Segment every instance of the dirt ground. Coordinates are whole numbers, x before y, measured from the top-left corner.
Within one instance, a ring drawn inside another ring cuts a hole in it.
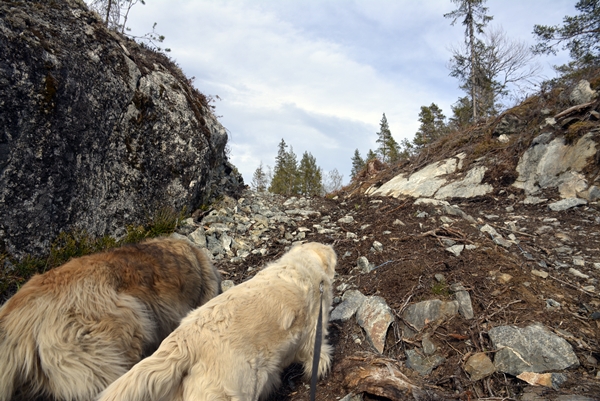
[[[564,396],[577,395],[600,399],[600,376],[597,369],[600,356],[600,322],[594,312],[600,312],[600,299],[598,295],[600,271],[592,265],[600,260],[600,240],[597,229],[600,221],[599,205],[594,204],[561,212],[553,212],[544,205],[526,206],[519,202],[523,195],[504,190],[490,196],[452,202],[477,220],[477,225],[459,217],[448,216],[455,221],[444,226],[438,206],[414,205],[414,199],[372,198],[362,196],[312,199],[312,209],[321,211],[322,217],[302,222],[307,228],[329,215],[333,222],[350,213],[357,223],[351,225],[338,224],[344,230],[355,232],[364,240],[342,239],[316,233],[306,239],[332,244],[339,257],[335,287],[344,282],[366,294],[382,296],[396,313],[396,322],[389,330],[384,355],[397,363],[398,367],[414,384],[427,389],[432,399],[492,399],[496,400],[523,399],[534,394],[543,399],[577,399]],[[524,326],[537,321],[565,337],[573,347],[581,366],[567,370],[568,381],[557,390],[532,386],[507,374],[497,373],[473,383],[463,368],[465,360],[475,352],[491,352],[493,348],[487,333],[492,327],[504,325]],[[460,281],[469,292],[476,318],[469,320],[457,315],[429,331],[446,362],[424,378],[405,366],[405,350],[418,346],[418,341],[403,339],[399,324],[401,312],[410,304],[429,299],[453,300],[447,285]],[[330,322],[330,341],[335,347],[332,372],[318,384],[317,400],[337,400],[348,394],[353,388],[346,388],[345,378],[339,367],[346,358],[364,358],[364,352],[375,353],[354,318],[344,323]],[[249,277],[248,266],[259,267],[285,253],[283,245],[273,243],[266,257],[252,256],[242,265],[219,261],[218,268],[237,283]],[[294,366],[285,371],[282,386],[269,401],[309,400],[308,384],[301,381],[299,366]],[[485,223],[492,225],[506,238],[512,232],[520,243],[507,250],[493,243],[490,237],[478,230]],[[450,238],[459,243],[478,245],[476,249],[462,252],[458,258],[444,249],[443,238]],[[568,273],[574,256],[585,258],[586,266],[577,268],[592,277],[586,280]],[[359,256],[365,256],[378,267],[366,275],[354,270]],[[551,275],[545,279],[531,275],[531,269],[546,270]],[[545,302],[550,298],[561,303],[561,308],[548,309]],[[383,251],[374,253],[371,249],[374,240],[383,243]],[[389,398],[364,394],[366,400],[385,400]],[[444,275],[445,283],[440,284],[434,276],[439,273]],[[587,285],[596,285],[595,293],[581,288]],[[428,213],[428,217],[417,217],[420,211]],[[405,225],[393,224],[398,219]],[[343,295],[336,289],[334,296]]]

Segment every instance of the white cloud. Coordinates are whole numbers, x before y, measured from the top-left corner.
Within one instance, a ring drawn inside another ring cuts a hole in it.
[[[449,0],[429,0],[425,2],[389,0],[226,0],[222,1],[196,0],[179,1],[153,0],[134,9],[130,18],[132,30],[139,33],[149,30],[154,22],[158,22],[157,30],[167,38],[165,45],[173,49],[172,55],[187,75],[196,77],[195,84],[205,94],[219,96],[222,100],[216,102],[216,114],[222,115],[221,121],[231,134],[232,160],[249,183],[261,160],[266,165],[273,164],[281,138],[291,145],[298,157],[306,150],[315,156],[319,165],[326,171],[337,168],[348,181],[353,151],[358,148],[363,155],[374,146],[381,116],[385,112],[395,139],[412,138],[417,129],[420,106],[438,103],[447,116],[451,114],[450,106],[461,94],[454,79],[448,76],[446,64],[450,57],[449,46],[462,39],[463,28],[459,25],[453,27],[442,15],[455,7]],[[530,1],[540,10],[549,9],[544,0],[530,0],[526,2],[489,0],[489,14],[498,13],[497,23],[503,24],[507,33],[531,31],[535,23],[560,23],[540,18],[535,21],[526,4]],[[519,10],[519,16],[510,14],[511,7]]]

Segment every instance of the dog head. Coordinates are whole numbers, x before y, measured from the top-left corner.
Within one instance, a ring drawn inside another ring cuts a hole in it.
[[[337,263],[337,256],[332,246],[316,242],[310,242],[296,245],[289,251],[291,252],[313,252],[319,258],[327,276],[331,279],[333,279],[335,274],[335,270]]]

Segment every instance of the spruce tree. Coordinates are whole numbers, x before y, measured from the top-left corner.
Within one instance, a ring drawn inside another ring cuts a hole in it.
[[[385,113],[384,113],[382,118],[380,122],[380,130],[377,134],[379,138],[375,141],[380,144],[377,152],[381,157],[381,162],[393,162],[397,161],[399,153],[399,148],[398,144],[392,136]]]
[[[315,157],[305,151],[300,162],[300,165],[298,169],[299,185],[299,191],[302,196],[310,196],[321,195],[323,191],[322,174],[322,170],[317,166]]]
[[[378,159],[377,154],[371,149],[368,150],[365,161],[365,164],[373,160]]]
[[[356,149],[352,158],[352,164],[351,175],[352,179],[356,178],[357,174],[361,172],[364,169],[365,165],[365,160],[363,160],[358,149]]]
[[[380,122],[380,129],[377,134],[378,138],[376,141],[379,145],[379,147],[376,151],[381,157],[381,162],[386,162],[388,158],[389,152],[389,138],[391,137],[391,133],[385,113],[383,113],[383,116]]]
[[[298,192],[298,182],[297,159],[291,147],[290,152],[286,151],[287,145],[283,138],[279,144],[278,156],[277,155],[271,183],[269,187],[269,191],[274,193],[286,195],[296,195]]]

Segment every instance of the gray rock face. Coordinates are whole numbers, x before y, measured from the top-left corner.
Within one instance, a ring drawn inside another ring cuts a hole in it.
[[[524,372],[532,372],[539,373],[556,370],[560,370],[579,365],[578,359],[569,343],[562,338],[557,336],[540,324],[536,324],[523,328],[519,328],[512,326],[503,326],[492,328],[489,332],[490,339],[497,351],[493,360],[497,371],[508,373],[516,376]]]
[[[527,195],[535,195],[540,189],[556,187],[573,180],[573,172],[579,172],[587,165],[588,159],[596,154],[596,145],[592,134],[587,134],[582,137],[573,145],[567,145],[562,137],[551,140],[549,134],[542,134],[533,141],[532,146],[523,155],[519,161],[516,170],[519,175],[513,186],[523,189]]]
[[[346,321],[350,319],[356,312],[360,307],[367,297],[357,290],[349,290],[344,293],[342,298],[342,302],[333,310],[330,316],[330,320],[333,321],[337,320]]]
[[[586,103],[591,101],[597,97],[596,91],[592,90],[589,82],[585,80],[581,80],[573,90],[570,95],[569,99],[571,103],[577,105]]]
[[[105,29],[101,21],[78,0],[66,0],[57,2],[39,2],[21,1],[0,3],[0,121],[0,250],[19,256],[24,253],[42,254],[60,231],[84,230],[95,236],[108,234],[119,236],[127,225],[143,223],[160,208],[169,207],[191,211],[221,193],[233,192],[243,185],[241,177],[236,175],[225,154],[227,134],[211,112],[205,97],[191,87],[186,77],[166,56],[148,50]]]
[[[433,370],[435,368],[445,362],[445,360],[442,356],[436,355],[427,356],[422,354],[421,350],[415,349],[411,350],[407,350],[406,353],[407,360],[406,361],[406,366],[416,371],[423,376],[430,374]]]
[[[372,296],[366,298],[356,313],[356,319],[360,326],[365,330],[367,337],[373,346],[379,353],[383,353],[385,345],[385,340],[389,326],[394,320],[393,313],[383,298],[376,296]]]
[[[559,201],[551,203],[548,206],[551,210],[556,211],[563,211],[575,207],[587,204],[586,200],[578,198],[566,198],[568,199],[563,199]]]
[[[418,330],[422,330],[424,328],[427,321],[432,322],[445,317],[455,315],[458,313],[459,305],[457,301],[444,302],[444,301],[435,299],[424,301],[408,306],[403,314],[403,318],[415,328]],[[405,336],[410,337],[415,334],[411,330],[407,329]]]

